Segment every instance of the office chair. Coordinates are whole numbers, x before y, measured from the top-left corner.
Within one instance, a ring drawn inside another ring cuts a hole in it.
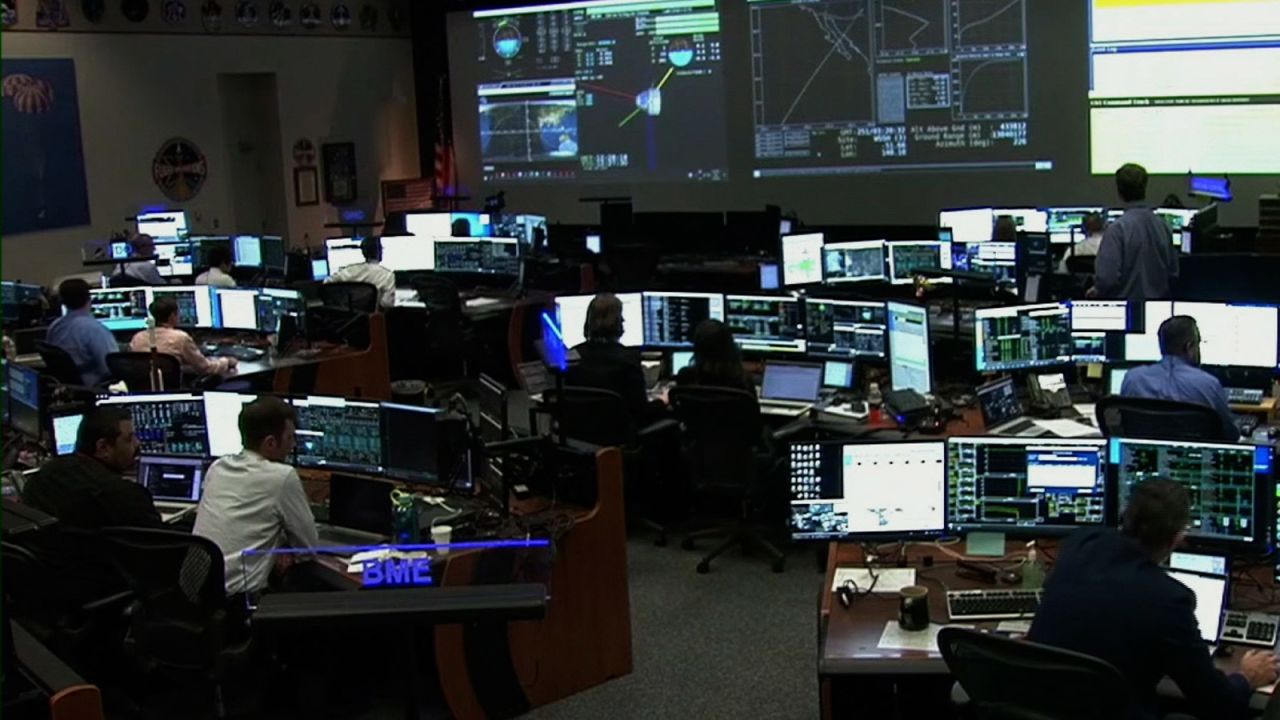
[[[23,355],[35,353],[35,343],[38,341],[45,341],[48,330],[47,326],[26,328],[14,330],[11,334],[14,341],[15,349],[18,355]]]
[[[689,387],[676,386],[669,393],[670,405],[683,430],[683,459],[695,496],[733,500],[740,504],[740,514],[733,523],[691,533],[682,542],[682,548],[692,549],[696,540],[711,537],[727,536],[725,540],[701,560],[697,567],[699,573],[709,572],[711,560],[735,545],[763,549],[771,559],[773,572],[782,572],[785,567],[785,557],[752,523],[755,512],[770,496],[767,484],[772,463],[770,453],[762,452],[763,434],[758,402],[752,393],[735,389],[697,386]]]
[[[42,359],[45,366],[41,372],[42,376],[50,377],[74,398],[91,399],[101,392],[101,388],[109,383],[110,379],[106,378],[96,386],[85,385],[80,371],[71,357],[64,349],[43,341],[35,341],[35,349]]]
[[[658,450],[654,441],[664,429],[675,431],[675,422],[661,421],[642,429],[637,428],[624,398],[613,391],[589,387],[568,386],[543,392],[543,405],[550,413],[562,437],[604,447],[619,447],[624,453],[624,488],[627,498],[626,507],[644,506],[647,512],[657,508],[661,494],[657,487]],[[665,546],[667,542],[667,528],[648,517],[638,517],[636,522],[657,533],[656,545]]]
[[[125,652],[142,663],[145,674],[160,673],[173,678],[196,677],[211,686],[218,717],[225,717],[221,681],[230,669],[249,658],[250,638],[228,617],[223,554],[216,544],[205,538],[187,533],[153,529],[114,527],[101,530],[103,552],[125,579],[134,595]]]
[[[151,366],[152,358],[150,352],[118,352],[107,354],[106,361],[111,377],[124,381],[130,393],[143,393],[152,391],[151,380]],[[170,391],[178,389],[182,386],[181,362],[174,356],[157,352],[154,363],[160,372],[164,390]]]
[[[322,304],[326,307],[369,313],[373,313],[378,310],[379,294],[377,287],[369,283],[347,282],[334,282],[321,284],[320,297]]]
[[[1139,398],[1111,395],[1101,399],[1096,406],[1097,425],[1105,437],[1117,437],[1151,439],[1211,441],[1228,440],[1223,438],[1222,421],[1215,411],[1207,406],[1192,403],[1146,398]],[[1229,438],[1233,443],[1237,438]]]
[[[459,288],[455,282],[442,274],[431,271],[423,271],[414,274],[411,280],[411,287],[415,290],[420,301],[424,303],[429,312],[450,311],[462,312],[462,303]]]
[[[1081,256],[1071,256],[1066,259],[1066,264],[1068,272],[1073,275],[1093,275],[1095,271],[1096,256],[1087,255]]]
[[[981,720],[1122,720],[1131,716],[1133,708],[1128,685],[1115,667],[1099,659],[1067,650],[958,627],[945,627],[938,634],[938,646],[948,668],[968,698],[968,716]]]

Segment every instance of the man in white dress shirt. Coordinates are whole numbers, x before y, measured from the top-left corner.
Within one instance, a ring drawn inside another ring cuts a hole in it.
[[[369,237],[362,240],[361,247],[365,262],[347,266],[327,278],[324,282],[356,282],[373,284],[378,290],[380,298],[379,304],[383,309],[395,306],[396,283],[394,272],[380,265],[382,254],[381,239],[377,237]]]
[[[296,424],[295,410],[276,396],[264,396],[244,406],[239,416],[239,424],[244,450],[216,461],[208,472],[193,532],[216,543],[224,554],[227,595],[256,594],[267,588],[274,558],[271,552],[282,546],[303,549],[316,547],[319,541],[313,515],[296,469],[286,463],[294,448]]]

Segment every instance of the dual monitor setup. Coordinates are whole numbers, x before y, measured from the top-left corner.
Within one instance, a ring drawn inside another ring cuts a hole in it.
[[[862,301],[766,295],[741,295],[664,291],[618,293],[623,309],[623,346],[676,350],[691,348],[694,330],[703,320],[712,319],[727,323],[744,351],[797,355],[836,360],[889,360],[894,389],[913,389],[924,394],[931,391],[928,314],[923,306],[891,301]],[[555,301],[555,318],[563,344],[569,349],[585,341],[586,312],[594,295],[558,296]]]
[[[357,400],[326,396],[284,397],[297,413],[296,445],[291,463],[297,467],[374,474],[402,481],[467,491],[473,488],[469,433],[466,420],[438,409],[372,400]],[[242,451],[238,420],[242,407],[258,397],[252,393],[204,392],[108,396],[99,399],[96,404],[123,407],[130,412],[141,448],[140,480],[159,501],[199,501],[199,481],[209,461]],[[73,453],[82,413],[58,413],[50,422],[57,454]]]
[[[1122,509],[1135,484],[1161,476],[1187,486],[1192,504],[1188,538],[1191,543],[1261,551],[1271,542],[1276,487],[1272,472],[1273,450],[1268,446],[1137,439],[1060,439],[985,437],[953,437],[943,441],[880,443],[813,442],[790,445],[791,534],[795,540],[888,539],[922,538],[983,531],[1035,537],[1059,535],[1081,527],[1116,526]]]
[[[267,271],[284,272],[286,268],[286,253],[283,237],[274,235],[190,235],[188,228],[186,213],[182,211],[142,213],[136,217],[138,232],[154,238],[158,270],[161,276],[176,277],[193,275],[197,270],[208,266],[208,253],[213,247],[222,246],[229,251],[236,266],[261,268]],[[110,256],[112,260],[127,261],[130,257],[131,248],[127,242],[115,241],[110,244]]]
[[[172,298],[179,306],[179,326],[193,328],[257,331],[267,333],[277,333],[282,317],[293,317],[301,328],[306,309],[306,301],[297,290],[274,288],[226,288],[210,286],[156,286],[148,287],[91,289],[91,308],[94,315],[107,329],[114,331],[137,331],[147,328],[148,309],[154,300],[164,297]]]

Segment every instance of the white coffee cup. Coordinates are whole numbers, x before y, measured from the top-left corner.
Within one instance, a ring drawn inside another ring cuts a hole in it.
[[[450,543],[452,531],[451,525],[436,525],[431,528],[431,533],[433,544],[440,546],[446,546]],[[436,552],[442,555],[448,553],[448,547],[437,547]]]

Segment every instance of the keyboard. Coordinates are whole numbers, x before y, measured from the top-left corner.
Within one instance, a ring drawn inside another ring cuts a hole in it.
[[[1261,403],[1264,398],[1264,392],[1262,389],[1229,387],[1226,389],[1229,403],[1240,404],[1250,404],[1255,405]]]
[[[947,591],[948,614],[951,620],[993,620],[1029,618],[1033,616],[1038,608],[1042,594],[1042,590],[1012,589],[1008,590],[986,589],[973,590]]]
[[[1237,611],[1227,611],[1224,616],[1220,640],[1223,641],[1269,648],[1274,648],[1277,638],[1277,631],[1280,627],[1280,616],[1264,613],[1257,613]]]
[[[237,345],[206,345],[203,349],[205,355],[216,357],[233,357],[240,361],[249,362],[260,360],[266,353],[261,349]]]

